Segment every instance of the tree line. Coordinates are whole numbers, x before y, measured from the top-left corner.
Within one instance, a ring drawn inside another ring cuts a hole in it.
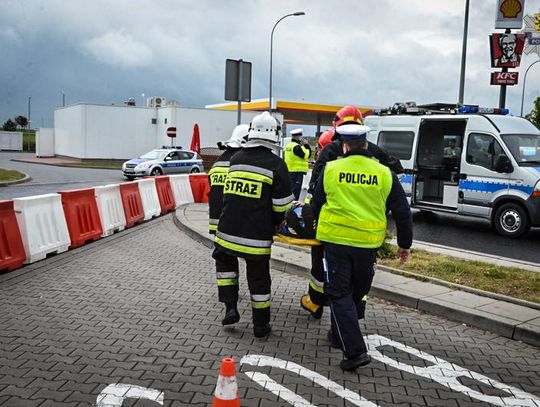
[[[27,128],[29,123],[28,124],[28,120],[25,116],[19,115],[13,120],[10,118],[5,121],[2,126],[2,130],[7,131],[16,131],[18,125],[20,129],[22,129]]]

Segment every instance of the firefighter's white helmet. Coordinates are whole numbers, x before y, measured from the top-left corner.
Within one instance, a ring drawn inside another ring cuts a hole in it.
[[[229,140],[225,141],[223,144],[231,148],[239,148],[242,144],[246,142],[247,137],[249,130],[249,125],[245,124],[240,124],[234,128],[231,136]]]
[[[279,121],[271,115],[266,111],[254,117],[251,123],[248,136],[248,140],[263,140],[278,144],[280,139],[281,127]]]

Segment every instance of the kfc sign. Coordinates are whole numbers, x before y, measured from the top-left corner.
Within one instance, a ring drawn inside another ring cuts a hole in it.
[[[518,72],[492,72],[491,75],[491,85],[516,85],[518,82]]]
[[[495,33],[490,36],[491,62],[491,67],[498,68],[504,67],[509,68],[514,68],[519,67],[525,43],[525,34],[499,33]]]

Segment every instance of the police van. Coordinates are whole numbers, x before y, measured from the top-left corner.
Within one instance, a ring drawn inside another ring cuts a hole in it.
[[[371,129],[367,139],[401,160],[405,173],[400,175],[400,181],[408,197],[412,208],[437,212],[443,212],[489,219],[498,233],[510,237],[518,237],[524,234],[532,227],[540,227],[540,130],[526,119],[506,115],[507,109],[484,109],[477,106],[464,106],[445,112],[431,112],[412,105],[410,109],[404,106],[377,112],[364,120]]]

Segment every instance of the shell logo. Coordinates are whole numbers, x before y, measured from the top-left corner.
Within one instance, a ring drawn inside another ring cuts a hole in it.
[[[522,6],[521,1],[517,0],[504,0],[500,7],[500,10],[504,18],[516,18],[518,14],[522,11]]]
[[[533,21],[534,21],[535,30],[539,32],[540,32],[540,13],[537,13],[533,15],[534,19]]]

